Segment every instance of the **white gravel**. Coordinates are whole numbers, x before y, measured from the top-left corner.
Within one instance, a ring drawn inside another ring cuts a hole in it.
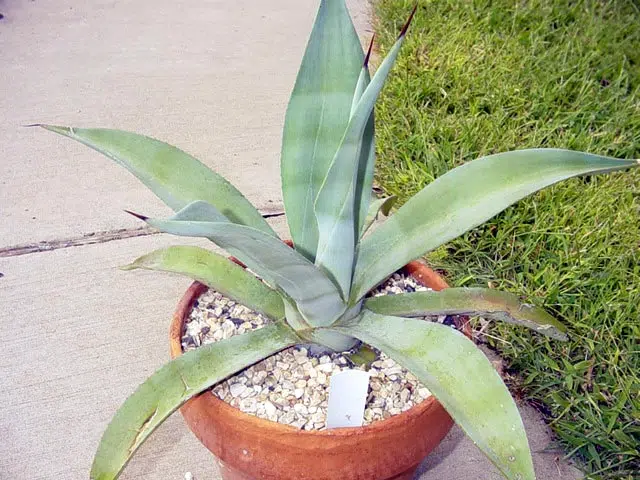
[[[431,395],[428,389],[421,384],[415,376],[382,353],[375,351],[376,359],[369,365],[355,365],[348,355],[354,352],[334,353],[328,355],[316,356],[303,347],[291,347],[248,368],[214,387],[212,391],[216,396],[244,412],[266,419],[308,430],[321,430],[326,428],[326,414],[329,390],[329,379],[332,374],[345,369],[355,368],[370,371],[370,385],[364,417],[365,425],[406,411]],[[201,296],[189,315],[182,340],[184,351],[262,327],[269,319],[209,289]],[[378,295],[392,294],[410,291],[428,290],[413,279],[396,273],[373,294]],[[434,320],[451,324],[450,318],[442,317]]]

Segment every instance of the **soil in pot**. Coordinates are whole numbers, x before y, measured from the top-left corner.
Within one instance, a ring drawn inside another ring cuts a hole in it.
[[[351,352],[326,354],[315,352],[311,349],[299,346],[287,349],[248,368],[214,387],[212,393],[230,405],[250,415],[307,430],[326,430],[326,423],[330,375],[345,369],[360,369],[370,372],[369,392],[364,417],[364,426],[388,418],[408,410],[431,395],[428,389],[421,384],[415,376],[379,351],[371,348],[371,356],[365,364]],[[182,346],[184,351],[263,327],[270,320],[262,315],[243,306],[212,290],[208,290],[201,295],[193,307],[186,322],[182,338]],[[428,290],[411,277],[397,272],[374,291],[372,295],[383,295]],[[453,317],[432,317],[425,320],[442,322],[456,328]]]

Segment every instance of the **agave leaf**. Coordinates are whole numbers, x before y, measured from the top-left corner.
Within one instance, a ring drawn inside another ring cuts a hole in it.
[[[170,217],[171,220],[182,221],[197,221],[220,222],[231,222],[228,218],[220,212],[217,208],[205,201],[198,200],[190,203],[176,213],[174,216]]]
[[[373,110],[365,128],[361,143],[360,158],[358,164],[358,169],[354,195],[356,232],[361,232],[365,230],[364,226],[367,220],[367,214],[369,210],[372,196],[375,162],[375,140],[374,113]]]
[[[212,205],[207,202],[198,200],[189,204],[172,216],[168,220],[179,221],[217,222],[229,222],[231,221]],[[242,258],[243,252],[231,246],[227,246],[227,253],[238,258]],[[272,278],[268,276],[266,272],[262,272],[262,279],[268,283],[272,284],[276,284]],[[126,212],[135,216],[139,216],[131,211],[125,210]],[[215,238],[208,238],[214,243],[216,243]]]
[[[361,140],[361,146],[360,157],[358,161],[358,171],[356,183],[355,197],[357,232],[363,231],[372,195],[372,191],[375,162],[375,114],[372,110]],[[353,114],[358,103],[371,80],[368,65],[372,50],[375,36],[372,36],[356,88],[353,100],[351,114]]]
[[[295,248],[313,262],[319,237],[313,209],[313,203],[349,121],[351,103],[363,59],[362,48],[346,7],[344,0],[322,0],[290,100],[285,119],[282,148],[281,169],[283,196],[287,218]]]
[[[447,326],[415,319],[379,315],[365,310],[359,322],[352,325],[336,328],[341,332],[352,335],[382,351],[417,376],[442,404],[456,422],[507,478],[514,480],[535,480],[531,456],[523,424],[516,406],[508,390],[490,362],[474,344],[462,334]]]
[[[376,72],[363,94],[352,115],[345,133],[318,194],[314,208],[319,230],[318,248],[316,255],[316,263],[327,270],[337,282],[345,296],[349,296],[350,290],[356,241],[360,232],[355,207],[356,182],[359,172],[359,162],[362,151],[364,130],[371,117],[375,102],[396,59],[405,37],[408,26],[415,12],[415,8],[395,44]],[[369,195],[370,191],[359,193]]]
[[[362,227],[360,235],[362,237],[368,230],[372,225],[377,218],[380,213],[386,216],[388,216],[393,206],[397,200],[397,196],[393,195],[392,196],[373,200],[370,205],[368,213],[365,221]]]
[[[369,298],[365,302],[365,307],[378,314],[408,317],[435,315],[478,315],[486,318],[524,326],[538,332],[559,340],[567,340],[566,328],[543,309],[530,304],[522,303],[516,295],[491,289],[479,288],[449,288],[438,292],[434,291],[425,291],[394,295],[388,295]]]
[[[117,478],[133,454],[151,433],[172,413],[192,397],[238,371],[256,362],[300,341],[296,334],[282,322],[277,322],[263,328],[208,345],[186,353],[166,364],[145,381],[123,404],[115,415],[104,433],[95,456],[90,476],[91,480],[112,480]]]
[[[121,268],[126,270],[143,269],[176,273],[187,276],[198,281],[248,307],[264,314],[273,319],[284,319],[284,307],[282,297],[252,274],[223,256],[199,247],[185,246],[173,246],[154,251],[137,259],[132,263]]]
[[[372,36],[369,47],[360,71],[353,95],[350,113],[350,118],[352,117],[361,98],[364,92],[370,83],[371,78],[368,66],[372,50],[374,40],[374,36]]]
[[[195,200],[203,200],[214,206],[233,222],[253,227],[273,236],[277,236],[263,217],[247,199],[229,182],[193,157],[175,147],[152,138],[125,131],[106,129],[86,129],[47,125],[39,125],[44,128],[75,140],[103,154],[128,170],[174,211],[178,211]]]
[[[427,186],[400,208],[383,224],[361,242],[355,268],[352,301],[362,298],[371,288],[400,267],[481,224],[517,201],[538,190],[574,176],[609,172],[639,166],[638,160],[621,160],[573,151],[556,149],[532,149],[502,153],[485,157],[469,162],[446,173]]]
[[[233,251],[235,256],[259,276],[273,282],[295,302],[307,321],[313,326],[325,326],[330,324],[345,311],[346,306],[335,284],[319,269],[299,253],[279,240],[256,229],[227,222],[213,222],[151,219],[140,215],[134,214],[152,226],[166,233],[183,236],[208,238],[227,251]]]
[[[168,219],[175,221],[188,221],[211,222],[230,222],[230,220],[220,212],[217,208],[205,201],[198,200],[190,203]],[[228,246],[227,251],[230,255],[240,258],[243,253],[232,246]],[[269,283],[274,284],[273,278],[268,277],[264,271],[262,279]],[[138,217],[138,215],[126,209],[126,212]],[[214,244],[216,239],[209,238]]]

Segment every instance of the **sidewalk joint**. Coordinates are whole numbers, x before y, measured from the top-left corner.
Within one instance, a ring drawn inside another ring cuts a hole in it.
[[[142,227],[119,229],[89,233],[76,237],[22,244],[0,248],[0,258],[7,257],[11,257],[44,252],[73,247],[83,246],[104,243],[112,241],[151,235],[163,233],[159,231],[147,226]],[[285,215],[284,211],[275,211],[262,214],[264,218],[271,218],[283,216]]]
[[[73,237],[64,239],[36,242],[38,243],[29,243],[0,248],[0,258],[18,256],[55,250],[59,249],[110,242],[111,241],[150,235],[155,234],[160,232],[149,227],[148,226],[134,228],[113,230],[89,233],[78,237]]]

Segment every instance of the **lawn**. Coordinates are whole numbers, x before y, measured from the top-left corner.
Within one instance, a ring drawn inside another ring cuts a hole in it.
[[[403,201],[446,170],[483,155],[520,148],[545,147],[569,148],[623,158],[640,158],[640,7],[632,1],[421,1],[406,44],[377,108],[378,144],[378,185]],[[566,452],[584,465],[591,478],[640,478],[640,175],[613,175],[573,180],[548,189],[512,207],[488,223],[429,255],[429,260],[457,286],[488,285],[518,293],[550,310],[570,327],[571,341],[558,343],[515,327],[492,325],[485,338],[503,354],[517,378],[512,388],[543,410]],[[413,5],[412,1],[376,0],[377,36],[380,53],[387,52]]]

